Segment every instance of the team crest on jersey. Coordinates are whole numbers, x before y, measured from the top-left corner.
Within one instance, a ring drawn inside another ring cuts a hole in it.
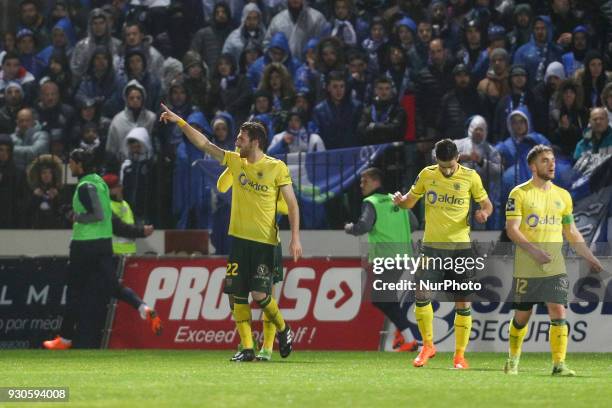
[[[461,186],[460,187],[460,183],[454,183],[454,186],[453,186],[455,190],[459,191]]]
[[[513,198],[509,198],[507,202],[506,209],[506,211],[515,211],[515,199]]]
[[[559,210],[562,206],[562,205],[560,201],[555,201],[555,205]]]
[[[262,178],[263,177],[263,173],[261,172],[257,172],[257,176],[258,178]]]

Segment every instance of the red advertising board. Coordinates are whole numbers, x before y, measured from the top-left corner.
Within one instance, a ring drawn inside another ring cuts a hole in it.
[[[164,322],[164,333],[160,336],[154,336],[139,317],[137,311],[121,301],[118,305],[109,342],[109,348],[217,349],[235,348],[239,340],[231,315],[228,299],[221,291],[226,270],[225,258],[183,259],[163,259],[131,258],[125,264],[123,283],[136,291],[148,305],[154,307]],[[275,294],[284,317],[295,333],[294,346],[298,350],[378,350],[384,316],[368,302],[362,301],[362,270],[359,258],[313,258],[292,262],[285,262],[285,279],[275,287]],[[253,326],[254,333],[261,339],[262,331],[261,318],[262,312],[252,304]]]

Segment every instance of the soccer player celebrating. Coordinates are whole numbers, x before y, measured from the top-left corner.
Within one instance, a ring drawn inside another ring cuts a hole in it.
[[[468,220],[471,198],[481,206],[473,215],[478,223],[485,223],[492,212],[493,208],[477,172],[458,163],[459,154],[456,146],[449,138],[436,142],[435,149],[437,164],[423,168],[407,195],[395,192],[393,199],[395,204],[405,208],[413,208],[420,198],[425,196],[425,228],[423,240],[423,254],[426,259],[473,258],[469,234],[470,229]],[[431,303],[431,292],[417,286],[415,314],[420,334],[423,340],[423,347],[413,363],[414,367],[422,367],[437,353],[433,341],[433,309]],[[464,355],[469,339],[472,323],[470,302],[466,300],[468,292],[460,291],[452,291],[455,302],[455,344],[454,365],[456,369],[468,369],[468,363]],[[436,268],[429,269],[429,262],[426,268],[421,268],[416,277],[422,282],[439,282],[443,281],[466,282],[466,275],[457,273],[450,269]]]
[[[551,321],[549,335],[553,364],[552,376],[575,376],[576,372],[566,367],[565,360],[568,337],[568,330],[565,314],[569,285],[562,251],[563,235],[580,256],[584,257],[595,271],[600,272],[604,269],[600,262],[591,252],[575,225],[572,213],[573,206],[570,193],[552,183],[555,172],[555,157],[553,151],[549,146],[537,145],[530,150],[526,159],[533,175],[530,180],[515,187],[510,193],[506,207],[506,228],[508,236],[517,246],[515,256],[513,289],[515,313],[509,327],[509,356],[503,370],[509,374],[517,375],[522,343],[527,331],[527,325],[532,312],[533,305],[542,301],[546,304]]]
[[[258,361],[270,361],[272,357],[274,340],[276,332],[276,327],[273,322],[269,320],[265,313],[263,315],[263,341],[262,346],[255,358]],[[283,280],[282,249],[280,241],[275,249],[275,253],[272,286]],[[217,188],[219,192],[224,193],[228,191],[232,186],[233,182],[233,177],[231,171],[228,166],[219,177],[217,183]],[[278,195],[277,206],[278,217],[288,214],[288,207],[282,195]],[[229,294],[230,306],[233,312],[234,304],[234,300],[233,295]],[[254,348],[257,348],[257,339],[253,335]],[[244,348],[240,342],[238,352]]]
[[[208,138],[162,104],[163,111],[159,121],[176,123],[194,146],[231,169],[233,179],[231,211],[229,233],[233,238],[227,268],[224,292],[233,295],[235,304],[233,314],[241,340],[242,350],[237,352],[230,361],[253,361],[255,357],[251,327],[251,312],[248,299],[249,293],[260,306],[268,319],[273,322],[278,332],[279,350],[281,357],[285,358],[291,353],[293,335],[288,324],[284,320],[276,302],[271,296],[274,264],[274,250],[279,241],[276,220],[276,205],[278,194],[282,194],[288,205],[289,221],[291,230],[290,252],[295,262],[302,256],[302,250],[299,234],[299,210],[287,166],[281,161],[270,157],[264,154],[267,142],[266,129],[258,122],[246,122],[242,124],[235,145],[241,152],[226,151],[211,143]]]

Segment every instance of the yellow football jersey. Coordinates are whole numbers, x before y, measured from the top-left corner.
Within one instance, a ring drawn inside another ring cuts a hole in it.
[[[232,174],[232,202],[229,235],[240,238],[274,245],[278,244],[278,233],[276,221],[278,196],[280,195],[280,187],[291,184],[291,178],[286,163],[266,155],[255,163],[250,163],[240,157],[239,153],[226,151],[222,164],[227,166]]]
[[[530,180],[515,187],[510,194],[506,206],[506,219],[520,219],[520,230],[530,243],[536,243],[553,257],[552,262],[542,265],[538,263],[525,251],[518,247],[516,247],[514,276],[520,278],[553,276],[566,273],[565,262],[562,255],[563,233],[563,225],[573,223],[573,206],[571,197],[568,191],[553,184],[550,189],[544,190],[537,187]]]
[[[423,242],[432,244],[439,243],[470,243],[469,235],[470,229],[468,217],[472,197],[476,202],[480,202],[488,197],[487,193],[483,187],[481,178],[476,171],[460,165],[456,172],[450,177],[446,177],[442,174],[437,165],[433,165],[424,168],[419,174],[410,191],[415,196],[419,198],[424,196],[425,202],[425,229]],[[442,247],[449,247],[447,244]]]

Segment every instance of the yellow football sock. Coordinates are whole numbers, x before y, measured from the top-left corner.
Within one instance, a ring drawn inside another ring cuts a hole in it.
[[[241,299],[236,297],[235,301],[233,314],[237,329],[240,336],[243,349],[254,349],[251,326],[251,311],[249,303],[248,305],[248,299]],[[242,303],[246,301],[247,303]]]
[[[528,325],[521,327],[512,319],[509,325],[509,357],[520,357],[523,340],[528,330]]]
[[[263,315],[263,333],[264,339],[262,348],[268,351],[273,351],[274,342],[276,331],[276,327],[273,322],[269,320],[265,313]]]
[[[454,318],[455,336],[455,357],[463,357],[468,344],[471,331],[472,323],[471,310],[469,307],[464,309],[456,309],[455,320]]]
[[[282,315],[280,311],[276,301],[269,295],[262,300],[258,302],[264,313],[271,323],[272,322],[278,331],[281,332],[285,329],[286,326]]]
[[[549,331],[549,338],[552,357],[553,362],[555,365],[565,361],[568,339],[568,328],[565,319],[560,319],[558,320],[552,320]]]
[[[424,345],[429,346],[433,346],[433,310],[431,302],[419,302],[417,301],[415,309],[415,314],[420,334]]]

